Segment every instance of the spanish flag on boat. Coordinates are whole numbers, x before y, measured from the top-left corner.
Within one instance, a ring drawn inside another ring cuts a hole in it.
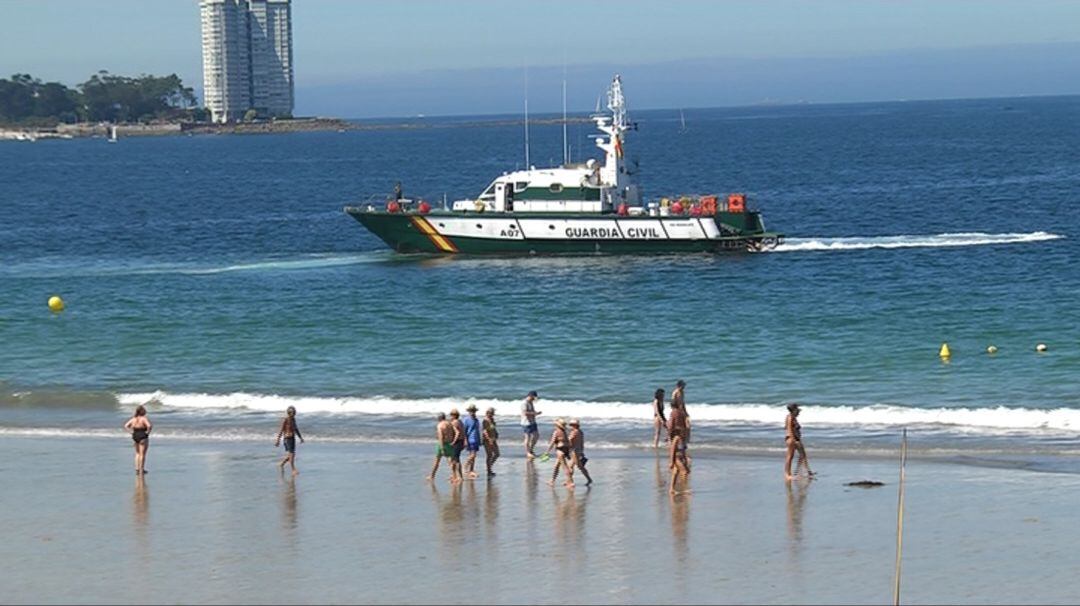
[[[616,135],[614,138],[615,150],[618,158],[623,158],[623,151],[621,143],[621,138]]]

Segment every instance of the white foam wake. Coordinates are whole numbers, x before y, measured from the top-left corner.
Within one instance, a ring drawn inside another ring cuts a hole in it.
[[[1026,233],[1000,233],[996,234],[977,232],[949,233],[925,235],[907,235],[860,237],[818,238],[790,238],[776,248],[774,252],[819,251],[843,251],[872,249],[921,248],[953,247],[1037,242],[1059,239],[1064,236],[1042,231]]]
[[[52,259],[0,266],[0,275],[46,277],[149,275],[176,274],[187,275],[209,275],[237,272],[314,270],[342,266],[381,262],[390,256],[390,251],[373,251],[357,253],[315,253],[286,258],[256,259],[230,264],[208,264],[192,262],[167,263],[134,261]]]
[[[247,271],[266,271],[315,269],[374,262],[380,260],[380,256],[367,253],[359,253],[355,254],[329,255],[317,255],[309,258],[269,260],[216,267],[188,268],[175,270],[179,273],[194,275],[203,275]]]
[[[126,406],[152,401],[168,409],[182,409],[209,414],[227,414],[231,412],[258,411],[278,413],[293,405],[300,414],[361,414],[387,416],[429,416],[455,408],[463,412],[469,404],[474,404],[482,411],[493,406],[500,417],[517,417],[521,402],[508,400],[439,398],[409,399],[381,397],[325,397],[268,395],[249,393],[216,394],[155,392],[118,394],[118,400]],[[1033,409],[1002,406],[979,408],[922,408],[879,404],[863,406],[826,406],[804,405],[802,419],[817,426],[856,426],[865,428],[907,426],[938,426],[951,431],[986,433],[1073,431],[1080,429],[1080,408]],[[650,403],[600,402],[547,399],[538,401],[537,407],[544,419],[577,417],[602,422],[650,421],[653,415]],[[695,422],[718,424],[782,425],[786,414],[784,406],[777,404],[691,404],[688,409]]]

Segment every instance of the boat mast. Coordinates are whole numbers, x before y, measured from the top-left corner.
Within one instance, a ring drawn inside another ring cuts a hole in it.
[[[607,107],[611,115],[599,114],[592,117],[598,129],[608,137],[596,136],[596,144],[605,154],[605,162],[600,171],[601,181],[604,187],[609,188],[619,197],[619,201],[638,202],[638,189],[631,184],[624,165],[623,134],[631,128],[627,106],[622,89],[620,76],[616,74],[607,92]],[[618,201],[612,198],[611,203]]]
[[[525,81],[524,116],[524,125],[525,147],[525,170],[531,170],[530,160],[529,129],[528,95],[528,72],[526,67],[525,74]]]
[[[567,133],[567,116],[566,93],[566,69],[564,64],[564,70],[562,86],[563,119],[563,150],[564,154],[563,159],[563,165],[568,166],[570,162]]]

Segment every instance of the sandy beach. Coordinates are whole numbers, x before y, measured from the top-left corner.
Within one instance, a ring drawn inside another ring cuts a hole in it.
[[[299,450],[300,477],[279,477],[272,445],[155,439],[143,483],[131,473],[131,449],[126,438],[11,438],[0,469],[7,480],[2,499],[7,525],[0,551],[8,603],[122,602],[258,603],[262,602],[501,603],[886,603],[892,599],[897,467],[893,460],[814,459],[819,479],[785,484],[779,458],[700,453],[694,460],[691,495],[672,498],[666,493],[666,463],[648,450],[595,450],[589,460],[597,485],[572,491],[546,486],[552,464],[526,464],[513,441],[506,442],[496,478],[450,488],[444,468],[434,486],[422,479],[430,464],[425,444],[321,444],[314,435]],[[1071,506],[1080,494],[1080,476],[948,463],[915,459],[908,467],[903,599],[904,603],[1064,603],[1077,601]],[[843,484],[864,478],[887,482],[883,488],[857,489]]]

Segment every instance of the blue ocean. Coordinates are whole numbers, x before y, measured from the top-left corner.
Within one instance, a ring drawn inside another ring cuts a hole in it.
[[[1074,452],[1080,421],[1080,212],[1080,96],[686,110],[683,131],[678,110],[631,111],[639,126],[625,145],[647,197],[739,191],[787,241],[772,253],[677,256],[447,257],[394,254],[341,210],[344,206],[386,197],[399,180],[406,194],[441,203],[478,194],[497,175],[524,165],[523,126],[484,118],[401,120],[408,127],[273,135],[156,137],[0,143],[0,434],[114,436],[133,405],[148,401],[161,438],[265,440],[282,409],[295,404],[307,434],[331,441],[429,440],[432,413],[473,402],[497,408],[502,423],[514,426],[520,400],[528,390],[540,391],[541,422],[562,415],[580,417],[600,445],[642,445],[651,440],[651,393],[685,379],[697,447],[758,450],[782,447],[784,403],[801,402],[808,446],[862,452],[893,449],[900,428],[908,428],[914,448],[949,454],[1000,453],[1021,457]],[[530,127],[532,164],[555,164],[562,158],[562,127],[551,123]],[[574,160],[601,156],[590,141],[591,123],[573,123],[568,134]],[[45,304],[51,295],[63,296],[68,309],[56,315]],[[937,356],[943,342],[953,351],[947,362]]]

